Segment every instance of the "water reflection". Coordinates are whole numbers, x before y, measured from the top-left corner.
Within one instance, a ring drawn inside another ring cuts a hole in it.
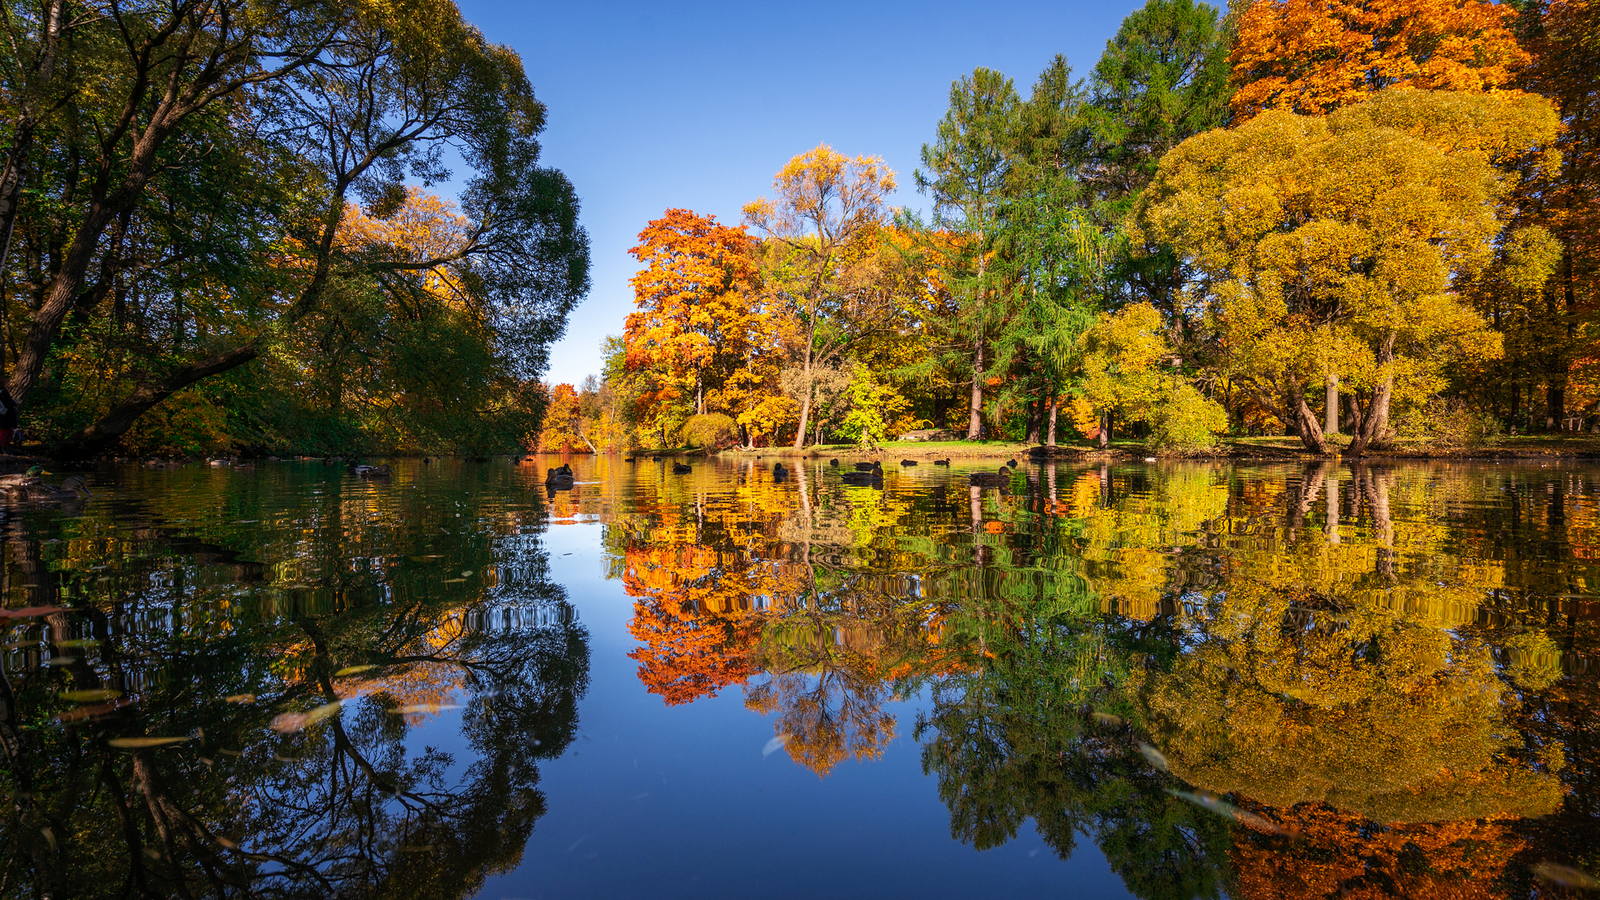
[[[634,600],[640,680],[668,704],[687,703],[737,685],[796,761],[825,776],[845,759],[872,760],[904,726],[884,710],[889,698],[925,697],[926,707],[909,729],[950,813],[952,835],[982,850],[1010,842],[1029,821],[1063,858],[1091,839],[1137,897],[1546,896],[1561,889],[1533,877],[1541,860],[1598,872],[1594,741],[1595,559],[1600,486],[1587,468],[1468,464],[1242,467],[1213,464],[1023,467],[995,490],[972,486],[963,472],[892,471],[882,490],[846,485],[830,467],[808,464],[780,483],[760,464],[699,466],[687,477],[648,470],[571,500],[605,519],[614,571]]]
[[[96,501],[79,512],[11,507],[5,524],[2,592],[8,612],[0,710],[7,822],[0,832],[0,893],[39,896],[174,896],[460,897],[472,894],[488,873],[513,867],[545,806],[537,768],[572,742],[588,672],[588,639],[550,575],[534,530],[545,515],[533,487],[489,470],[431,474],[412,468],[389,483],[356,482],[340,473],[286,466],[256,474],[199,471],[103,474]],[[413,738],[414,727],[436,716],[458,716],[465,752],[450,753]]]

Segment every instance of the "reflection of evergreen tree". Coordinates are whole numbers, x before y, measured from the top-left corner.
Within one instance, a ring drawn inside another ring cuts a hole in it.
[[[1124,689],[1136,660],[1153,664],[1173,646],[1160,624],[1081,618],[1063,609],[1052,614],[1046,608],[1005,628],[981,628],[981,663],[933,684],[933,710],[918,722],[916,736],[924,744],[923,769],[938,778],[940,795],[950,809],[953,836],[980,849],[998,846],[1015,837],[1021,826],[1031,818],[1043,838],[1063,859],[1073,854],[1079,834],[1090,836],[1135,895],[1152,898],[1216,897],[1227,876],[1229,837],[1224,821],[1166,792],[1176,783],[1142,757],[1130,730],[1111,719],[1096,720],[1090,711],[1098,708],[1104,717],[1128,712]],[[980,643],[976,627],[967,636],[973,647]]]

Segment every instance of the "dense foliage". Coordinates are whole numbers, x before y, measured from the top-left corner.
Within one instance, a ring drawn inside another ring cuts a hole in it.
[[[794,158],[775,177],[775,197],[749,203],[740,229],[676,208],[641,233],[638,309],[608,355],[605,386],[615,448],[700,443],[683,432],[691,416],[715,413],[734,419],[745,447],[844,441],[867,445],[915,428],[1053,444],[1072,435],[1106,444],[1113,433],[1178,451],[1209,447],[1223,434],[1295,433],[1311,451],[1362,453],[1402,439],[1451,443],[1464,434],[1600,428],[1600,387],[1594,361],[1596,167],[1592,61],[1596,3],[1573,0],[1510,6],[1475,0],[1331,4],[1258,0],[1228,14],[1193,0],[1152,0],[1127,18],[1086,80],[1057,56],[1024,97],[1005,74],[981,68],[957,81],[913,180],[932,204],[926,220],[885,207],[896,178],[876,157],[847,157],[824,145]]]
[[[185,0],[169,3],[7,2],[0,62],[6,148],[0,183],[0,281],[4,369],[32,433],[61,452],[169,452],[517,448],[536,429],[543,396],[533,381],[587,283],[587,245],[572,188],[560,173],[537,165],[545,115],[514,52],[486,41],[449,0],[377,0],[346,3],[297,0]],[[453,202],[428,192],[445,180],[459,186]]]

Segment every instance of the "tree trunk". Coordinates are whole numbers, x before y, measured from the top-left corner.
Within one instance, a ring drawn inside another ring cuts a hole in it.
[[[1329,454],[1330,450],[1316,415],[1308,403],[1299,385],[1295,384],[1290,390],[1289,405],[1289,419],[1297,426],[1296,431],[1306,449],[1325,455]]]
[[[966,440],[977,440],[982,432],[981,415],[981,410],[983,395],[983,347],[980,339],[975,351],[974,362],[974,368],[969,405],[969,422]]]
[[[1028,431],[1024,441],[1030,445],[1036,445],[1040,442],[1041,427],[1045,406],[1045,400],[1041,395],[1033,403],[1029,413]]]
[[[142,383],[127,398],[94,424],[85,428],[63,443],[57,452],[63,457],[86,457],[99,453],[117,441],[141,415],[178,391],[208,377],[224,372],[256,359],[260,351],[255,342],[179,368],[157,383]]]
[[[793,449],[803,449],[808,425],[813,393],[813,382],[812,378],[815,337],[815,326],[814,321],[808,329],[808,341],[803,366],[803,374],[804,394],[802,398],[799,422],[793,445]]]
[[[1326,397],[1324,434],[1328,436],[1339,432],[1339,379],[1337,375],[1331,374],[1327,376],[1325,385]]]
[[[1108,409],[1102,411],[1099,422],[1098,435],[1098,445],[1101,450],[1106,450],[1109,444],[1112,421],[1112,412]]]
[[[1378,353],[1379,370],[1384,374],[1364,415],[1351,425],[1353,434],[1349,450],[1353,456],[1362,456],[1372,444],[1382,440],[1386,432],[1394,378],[1392,369],[1395,335],[1392,331],[1386,337]]]
[[[1047,444],[1052,448],[1056,446],[1057,440],[1058,398],[1053,395],[1050,399],[1048,417],[1048,433]]]
[[[984,334],[982,308],[983,304],[983,284],[986,266],[986,257],[982,255],[982,244],[980,241],[976,294],[976,301],[974,305],[976,332],[974,339],[974,367],[969,410],[968,440],[977,440],[982,431],[981,412],[983,396]]]
[[[1563,382],[1557,380],[1559,376],[1552,376],[1551,381],[1547,384],[1546,399],[1547,406],[1546,413],[1546,427],[1548,431],[1561,431],[1564,426],[1565,386]]]

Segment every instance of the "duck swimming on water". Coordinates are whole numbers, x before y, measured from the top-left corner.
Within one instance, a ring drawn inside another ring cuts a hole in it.
[[[59,501],[83,499],[92,496],[85,486],[85,479],[79,475],[70,476],[59,485],[54,485],[44,481],[41,476],[51,474],[39,466],[34,466],[25,473],[0,476],[0,494],[9,499],[22,499],[40,501]]]

